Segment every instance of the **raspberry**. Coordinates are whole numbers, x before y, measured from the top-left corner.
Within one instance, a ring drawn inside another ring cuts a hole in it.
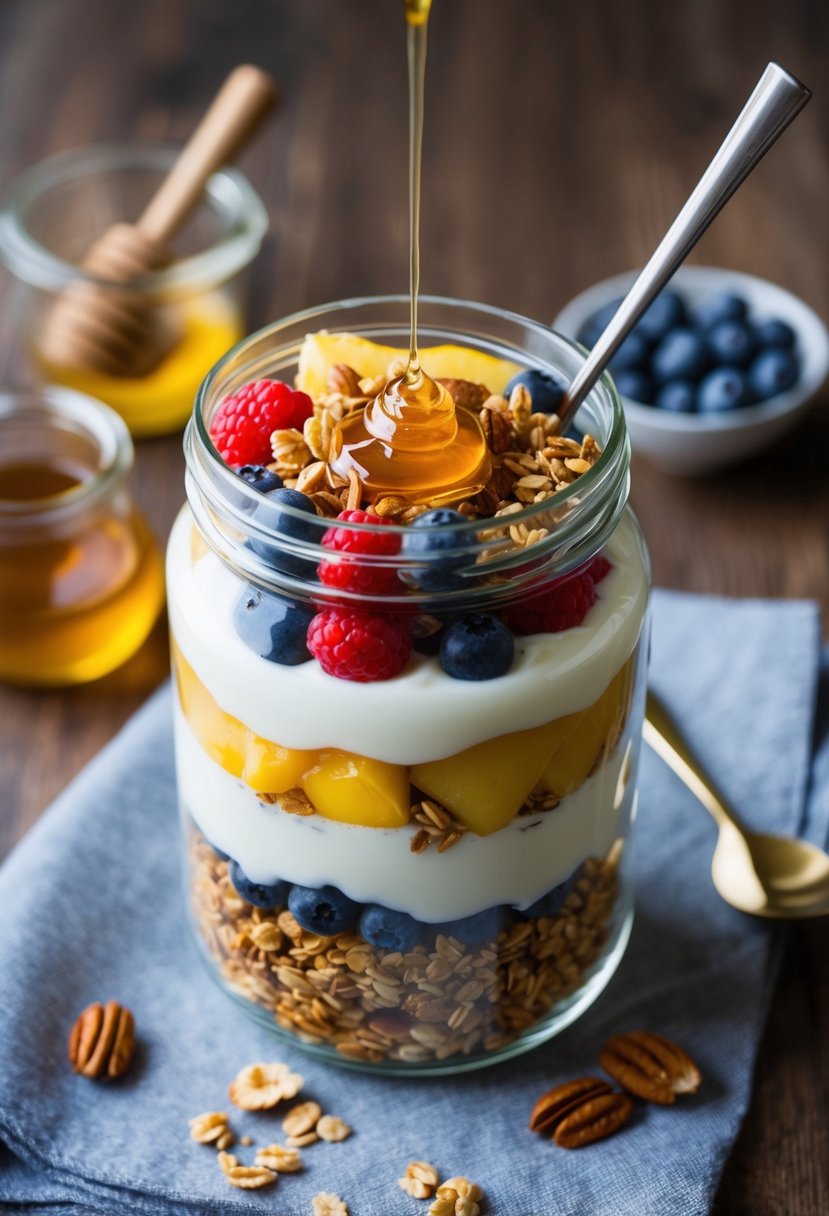
[[[391,566],[378,566],[370,562],[361,562],[358,556],[379,557],[396,555],[400,549],[400,539],[394,534],[362,533],[346,527],[331,527],[325,532],[321,543],[326,548],[345,555],[336,562],[321,561],[318,568],[319,580],[326,586],[368,595],[390,594],[400,589],[396,569]],[[345,523],[388,524],[389,520],[361,510],[342,511],[336,519]]]
[[[594,585],[598,584],[610,571],[613,567],[606,557],[601,552],[592,559],[587,569],[593,581]]]
[[[293,428],[301,430],[307,418],[313,414],[313,403],[306,393],[293,390],[289,385],[279,381],[263,379],[245,385],[222,401],[210,424],[210,436],[223,459],[232,467],[267,464],[272,458],[270,436],[274,430]]]
[[[369,682],[391,678],[403,668],[410,654],[411,642],[407,625],[401,620],[359,610],[350,610],[334,607],[318,613],[309,624],[307,640],[308,648],[327,674],[343,679],[360,682]]]
[[[559,632],[580,625],[596,599],[594,581],[589,572],[583,570],[563,581],[550,584],[532,596],[507,608],[503,614],[503,619],[514,632],[522,635]]]

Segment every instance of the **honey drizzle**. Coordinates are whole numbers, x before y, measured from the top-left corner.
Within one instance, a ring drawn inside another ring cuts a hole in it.
[[[423,381],[417,345],[417,310],[420,275],[420,218],[422,151],[424,120],[425,65],[426,61],[428,18],[432,0],[405,0],[407,25],[407,51],[409,90],[409,230],[410,252],[410,345],[408,365],[405,373],[407,386],[418,389]]]

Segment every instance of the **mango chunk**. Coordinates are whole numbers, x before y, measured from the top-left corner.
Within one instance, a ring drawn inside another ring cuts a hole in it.
[[[552,753],[541,777],[541,783],[546,789],[562,798],[572,793],[582,784],[606,751],[612,748],[627,715],[632,689],[634,659],[632,656],[623,666],[597,701],[580,715],[576,728]]]
[[[408,823],[410,815],[410,788],[407,768],[339,750],[320,751],[316,765],[303,778],[302,787],[319,815],[330,819],[368,827],[385,828],[399,828]]]
[[[247,741],[245,761],[241,779],[256,792],[273,793],[282,793],[301,786],[303,777],[316,764],[318,753],[314,750],[289,749],[251,733]]]
[[[241,721],[223,711],[175,646],[173,652],[174,668],[180,701],[184,715],[199,742],[210,757],[234,777],[241,777],[245,765],[248,729]]]
[[[576,727],[580,714],[558,718],[540,727],[501,736],[484,742],[448,758],[416,765],[411,768],[412,783],[451,811],[462,824],[479,835],[488,835],[507,825],[518,811],[541,776],[552,752],[568,738]]]

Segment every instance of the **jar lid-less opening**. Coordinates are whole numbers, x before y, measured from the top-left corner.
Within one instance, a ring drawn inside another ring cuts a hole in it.
[[[126,147],[103,145],[66,151],[39,163],[20,178],[13,187],[0,216],[0,259],[20,281],[54,293],[81,279],[105,291],[113,288],[111,281],[89,274],[79,264],[91,241],[118,220],[136,221],[138,214],[107,215],[71,258],[58,252],[32,231],[34,213],[62,191],[89,189],[92,197],[95,181],[115,181],[119,175],[148,174],[159,185],[181,150],[171,146]],[[210,176],[203,195],[203,205],[209,209],[220,231],[209,244],[177,259],[170,267],[130,280],[128,287],[157,299],[175,298],[203,291],[225,282],[251,262],[259,248],[268,225],[267,213],[255,190],[240,172],[226,167]]]
[[[247,382],[268,376],[291,380],[305,333],[326,329],[351,332],[388,346],[408,344],[408,296],[345,300],[292,315],[238,343],[204,379],[185,436],[188,495],[198,525],[209,544],[243,579],[303,599],[363,602],[361,595],[322,587],[316,579],[316,564],[332,557],[321,541],[332,521],[282,505],[276,510],[224,463],[209,437],[210,417],[222,399]],[[442,611],[492,603],[577,568],[600,548],[614,530],[626,506],[629,483],[629,446],[621,404],[611,380],[605,376],[578,412],[576,429],[594,435],[603,451],[591,469],[551,498],[503,516],[444,526],[452,545],[440,550],[440,560],[458,564],[456,585],[436,591],[423,587],[424,556],[407,549],[408,526],[382,525],[383,534],[397,533],[401,552],[393,557],[360,555],[369,566],[395,568],[402,585],[400,595],[383,596],[383,607],[440,607]],[[429,296],[421,298],[419,335],[421,347],[452,342],[571,380],[584,359],[583,348],[532,320],[483,305]],[[514,541],[512,528],[545,532],[526,548]],[[380,531],[380,525],[348,524],[355,531]]]
[[[6,537],[43,530],[63,529],[97,507],[120,488],[132,464],[133,446],[126,425],[114,411],[95,399],[69,389],[47,386],[39,389],[0,388],[0,468],[18,465],[39,466],[69,471],[78,480],[70,488],[42,497],[3,498],[0,488],[0,529]]]

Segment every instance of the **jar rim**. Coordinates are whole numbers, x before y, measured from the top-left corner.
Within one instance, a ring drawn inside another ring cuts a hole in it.
[[[268,541],[267,528],[259,529],[252,517],[264,498],[226,464],[210,438],[208,412],[222,378],[258,344],[276,338],[272,357],[299,352],[297,343],[279,346],[278,336],[324,328],[320,320],[334,321],[337,315],[367,308],[409,310],[408,294],[346,298],[296,312],[247,336],[214,365],[200,385],[184,442],[188,471],[188,497],[222,500],[202,503],[207,508],[196,517],[207,533],[206,538],[220,553],[226,537],[241,525],[257,540]],[[591,468],[551,498],[504,516],[492,516],[444,525],[446,533],[457,537],[459,547],[488,528],[522,524],[531,529],[553,510],[569,512],[570,524],[564,523],[555,536],[559,549],[566,541],[573,550],[561,569],[575,569],[584,559],[587,509],[582,510],[578,529],[575,523],[579,505],[591,500],[596,508],[596,547],[600,547],[618,521],[627,502],[630,450],[622,404],[611,378],[603,376],[582,409],[600,399],[611,420],[598,458]],[[420,297],[420,338],[439,333],[444,341],[473,344],[473,332],[463,330],[461,316],[518,329],[537,338],[539,346],[550,344],[582,363],[585,348],[534,320],[494,306],[454,298],[425,295]],[[476,334],[482,350],[487,342],[524,365],[562,372],[540,354],[488,334]],[[247,555],[232,563],[243,576],[267,584],[267,571]],[[410,525],[347,523],[356,532],[395,533],[402,538],[410,532]],[[521,550],[487,565],[488,571],[510,570],[521,565]],[[309,559],[326,554],[316,541],[291,547],[296,555]],[[281,503],[278,512],[296,524],[307,523],[308,513]],[[247,379],[261,378],[268,355],[242,366]],[[457,315],[457,326],[430,318],[430,309]],[[533,546],[533,557],[548,557],[555,546],[551,536],[549,545]],[[279,579],[281,586],[297,594],[301,582]],[[332,520],[318,517],[319,543]],[[353,332],[363,335],[370,326],[355,325]],[[222,396],[239,385],[227,383]],[[397,327],[390,320],[385,329]],[[380,321],[373,328],[383,330]]]
[[[54,188],[90,175],[111,173],[126,169],[147,169],[167,173],[182,149],[172,144],[121,145],[103,144],[84,146],[60,152],[32,166],[13,183],[0,214],[0,259],[19,280],[54,293],[80,280],[105,290],[113,288],[111,281],[92,274],[47,248],[30,233],[26,219],[28,209]],[[204,190],[214,207],[227,221],[227,231],[208,248],[177,260],[171,266],[150,272],[130,281],[132,289],[153,294],[192,293],[224,282],[251,262],[258,251],[269,223],[263,202],[246,177],[233,167],[223,167],[210,176]]]
[[[75,486],[55,494],[29,499],[0,499],[0,523],[6,527],[37,528],[66,521],[88,511],[113,493],[123,481],[132,466],[134,451],[128,428],[119,415],[101,401],[72,389],[48,385],[39,387],[0,386],[0,434],[17,419],[38,419],[43,428],[51,427],[90,441],[98,455],[98,466]],[[8,445],[3,442],[0,447],[5,457],[8,453]]]

